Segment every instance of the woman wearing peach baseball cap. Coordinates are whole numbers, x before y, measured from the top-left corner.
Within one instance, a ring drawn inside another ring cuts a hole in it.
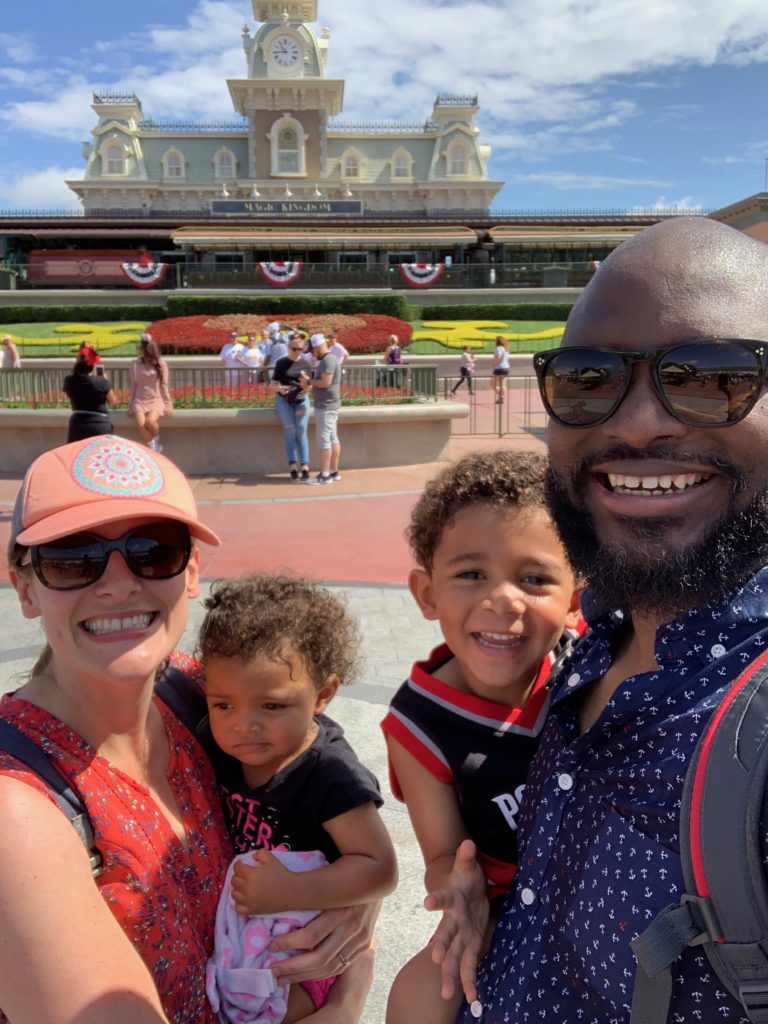
[[[199,593],[199,543],[219,544],[217,536],[199,521],[190,485],[175,464],[145,447],[115,436],[101,436],[56,448],[39,457],[28,470],[14,508],[8,554],[9,574],[25,618],[39,618],[47,644],[23,687],[0,700],[0,718],[43,748],[51,763],[85,802],[103,865],[94,879],[87,849],[40,777],[0,748],[0,947],[6,950],[0,969],[0,1014],[15,1024],[163,1024],[214,1024],[217,1020],[205,997],[205,964],[213,948],[214,918],[219,892],[232,852],[220,810],[212,768],[196,738],[153,691],[157,675],[169,661],[182,669],[189,664],[174,653],[187,621],[188,601]],[[281,939],[286,949],[310,948],[310,952],[279,964],[284,981],[323,977],[341,949],[362,949],[370,942],[371,908],[353,911],[328,911],[303,930]]]

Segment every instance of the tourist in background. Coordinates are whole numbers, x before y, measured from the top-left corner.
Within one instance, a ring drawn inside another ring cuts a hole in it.
[[[339,362],[342,367],[350,352],[338,341],[337,332],[335,331],[331,331],[328,336],[328,343],[330,353],[338,358]]]
[[[341,368],[338,358],[330,353],[324,334],[318,333],[311,336],[310,343],[316,363],[313,369],[312,387],[314,402],[317,447],[320,455],[320,473],[314,478],[309,480],[308,484],[329,484],[342,480],[339,470],[340,446],[337,427],[339,411],[341,406]]]
[[[168,368],[166,362],[160,358],[160,349],[148,333],[142,334],[137,358],[133,361],[130,368],[132,389],[129,404],[129,414],[133,417],[142,440],[152,449],[159,452],[163,450],[160,440],[160,418],[172,415],[173,407],[168,388]]]
[[[460,375],[459,379],[452,389],[452,393],[455,393],[462,384],[466,382],[470,396],[473,394],[473,386],[472,381],[475,370],[475,358],[468,345],[464,345],[459,367]]]
[[[495,350],[493,360],[493,368],[492,373],[493,385],[496,396],[495,402],[498,404],[503,404],[506,385],[506,380],[509,374],[509,353],[507,340],[500,334],[495,340]]]
[[[398,336],[394,334],[389,336],[389,343],[384,355],[384,363],[387,365],[400,365],[402,362],[402,349],[400,345]]]
[[[291,480],[309,481],[308,427],[310,407],[308,391],[311,383],[312,367],[305,357],[303,340],[296,334],[291,339],[286,356],[278,360],[274,368],[272,384],[276,392],[275,408],[283,430],[285,451]]]
[[[237,332],[233,330],[230,334],[229,340],[225,343],[220,352],[220,359],[225,369],[224,377],[226,386],[230,388],[237,385],[240,379],[240,371],[244,369],[243,356],[245,349],[244,345],[239,341]]]
[[[260,347],[254,335],[248,335],[247,341],[242,354],[242,364],[248,371],[248,382],[253,384],[258,383],[261,377],[261,370],[264,360]]]
[[[68,426],[67,443],[83,440],[90,437],[114,433],[108,410],[116,405],[116,397],[108,377],[96,373],[100,357],[95,353],[95,362],[78,356],[71,373],[64,378],[63,389],[70,401],[72,411]]]
[[[2,355],[2,369],[21,369],[21,362],[18,350],[10,335],[5,335],[2,339],[3,352]]]

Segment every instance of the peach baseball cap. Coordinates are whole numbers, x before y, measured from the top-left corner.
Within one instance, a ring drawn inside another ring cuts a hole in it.
[[[195,500],[189,483],[180,469],[170,460],[144,446],[114,435],[102,435],[58,447],[39,456],[29,467],[16,500],[12,520],[10,547],[16,542],[28,546],[43,543],[129,517],[152,517],[173,519],[186,524],[192,536],[213,546],[221,543],[216,534],[199,522]]]

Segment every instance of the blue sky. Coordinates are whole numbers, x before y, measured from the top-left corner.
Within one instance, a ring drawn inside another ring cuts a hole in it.
[[[438,92],[479,93],[481,141],[491,144],[490,178],[507,182],[494,204],[495,210],[677,208],[681,210],[717,209],[764,189],[768,123],[761,113],[768,90],[768,4],[763,0],[466,0],[319,0],[316,31],[326,24],[331,31],[327,76],[346,79],[343,120],[425,120]],[[62,180],[83,176],[81,146],[96,122],[90,104],[93,90],[131,90],[140,97],[145,114],[156,118],[225,119],[234,116],[224,79],[245,74],[240,32],[246,20],[254,28],[252,5],[244,0],[133,0],[127,5],[95,0],[41,0],[28,4],[5,1],[0,26],[0,209],[78,206]]]

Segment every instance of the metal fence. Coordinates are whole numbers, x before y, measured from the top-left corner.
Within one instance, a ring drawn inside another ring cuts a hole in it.
[[[492,436],[502,437],[516,434],[544,432],[547,424],[547,416],[541,401],[535,377],[531,374],[512,375],[504,380],[503,401],[497,404],[492,377],[477,377],[471,380],[471,392],[467,380],[457,376],[440,377],[440,397],[469,404],[469,416],[464,420],[457,419],[452,422],[452,434],[459,435]]]
[[[169,387],[175,407],[198,409],[208,408],[267,407],[274,405],[274,394],[262,371],[200,367],[174,367],[171,363]],[[438,400],[437,366],[352,366],[343,368],[341,387],[342,405],[376,405]],[[36,368],[0,371],[0,407],[69,408],[69,401],[61,389],[66,372],[59,369]],[[130,371],[128,367],[110,369],[108,375],[120,406],[126,406],[130,396]]]

